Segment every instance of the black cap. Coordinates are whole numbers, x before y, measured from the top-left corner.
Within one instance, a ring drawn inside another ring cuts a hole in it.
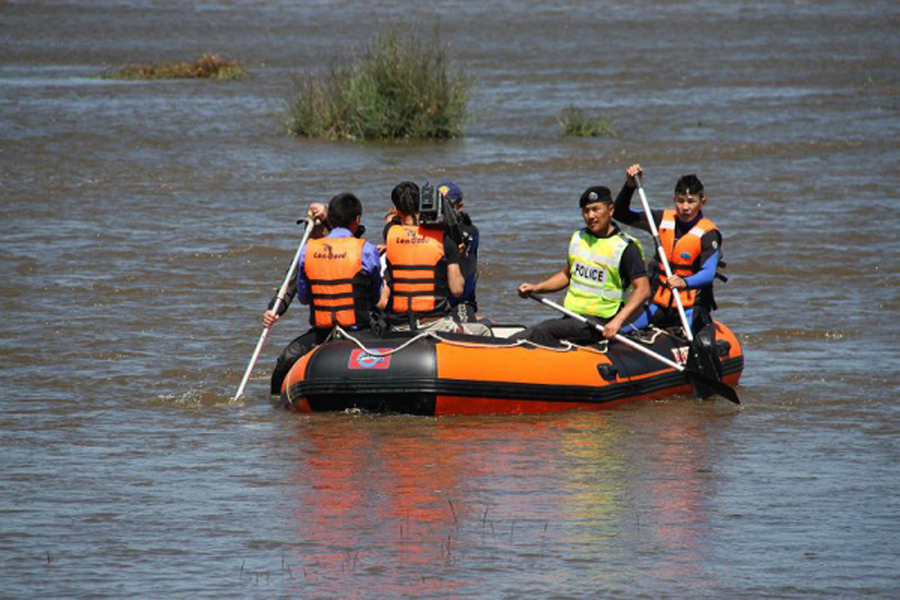
[[[604,186],[592,186],[585,190],[585,191],[581,196],[579,203],[580,208],[583,208],[588,205],[598,202],[613,202],[610,189]]]

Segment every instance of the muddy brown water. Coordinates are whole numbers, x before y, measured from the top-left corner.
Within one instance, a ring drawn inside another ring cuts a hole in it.
[[[711,597],[894,596],[900,591],[898,352],[898,139],[900,135],[900,10],[894,2],[592,2],[376,3],[81,1],[0,2],[0,441],[0,595],[12,597],[392,597],[405,596]],[[231,400],[260,330],[259,317],[302,235],[294,221],[308,203],[348,189],[363,198],[370,229],[400,179],[450,179],[460,184],[483,235],[480,297],[485,314],[503,321],[531,323],[548,316],[542,307],[516,298],[515,286],[559,269],[570,232],[580,224],[576,198],[591,183],[620,187],[626,165],[642,162],[651,204],[665,206],[678,175],[696,171],[707,186],[709,215],[723,230],[730,283],[719,288],[720,318],[739,334],[748,358],[739,390],[745,408],[678,397],[592,414],[437,419],[349,414],[300,416],[281,411],[268,397],[266,375],[280,347],[305,327],[306,311],[295,306],[274,330],[244,400]],[[437,144],[324,143],[286,138],[278,128],[292,73],[322,65],[401,17],[439,26],[457,62],[477,77],[465,139]],[[185,60],[209,51],[241,59],[254,76],[246,82],[119,82],[91,78],[106,67],[149,60]],[[610,119],[618,138],[562,139],[555,116],[572,103]]]

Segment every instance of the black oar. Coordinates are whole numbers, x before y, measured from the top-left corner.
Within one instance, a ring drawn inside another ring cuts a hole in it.
[[[708,379],[719,379],[720,373],[716,366],[716,361],[706,349],[694,336],[683,305],[679,290],[673,287],[671,290],[684,332],[689,344],[688,366],[697,368],[705,374]],[[671,280],[673,274],[666,255],[666,251],[661,244],[660,236],[642,186],[640,175],[636,174],[634,178],[641,202],[656,249],[661,264],[667,277],[667,281]],[[708,387],[703,387],[698,380],[692,380],[694,391],[697,396],[704,398],[716,392]]]
[[[702,373],[691,368],[680,365],[634,341],[617,333],[614,339],[644,354],[653,358],[666,365],[686,374],[690,378],[695,378],[713,392],[736,404],[741,403],[734,389],[718,380],[709,377]],[[530,294],[531,298],[564,314],[594,327],[602,332],[604,328],[597,323],[583,316],[569,310],[554,302],[535,294]]]

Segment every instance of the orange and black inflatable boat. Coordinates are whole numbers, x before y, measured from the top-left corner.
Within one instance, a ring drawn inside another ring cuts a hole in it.
[[[282,386],[282,398],[289,409],[304,412],[356,410],[423,415],[537,414],[560,411],[605,409],[627,402],[693,393],[687,375],[619,342],[585,347],[544,348],[505,339],[520,326],[493,326],[494,338],[445,333],[434,334],[394,332],[379,336],[369,332],[341,334],[319,346],[296,362]],[[745,362],[739,341],[728,328],[716,321],[711,351],[718,358],[723,383],[736,386]],[[672,333],[658,331],[653,338],[640,341],[651,350],[681,365],[687,357],[688,343]]]

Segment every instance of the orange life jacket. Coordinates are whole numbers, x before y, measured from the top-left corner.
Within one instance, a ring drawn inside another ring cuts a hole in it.
[[[369,296],[369,277],[363,269],[362,259],[364,240],[353,237],[337,238],[327,237],[309,241],[307,245],[304,263],[304,272],[309,282],[311,301],[310,323],[316,328],[330,328],[338,324],[344,327],[365,326],[370,323],[371,302]]]
[[[386,238],[386,255],[389,277],[391,284],[388,311],[392,321],[402,321],[414,316],[418,318],[447,315],[449,311],[449,295],[447,283],[447,265],[443,245],[444,233],[442,229],[400,225],[393,225],[388,231]]]
[[[661,223],[658,229],[661,245],[664,250],[673,274],[685,278],[698,272],[700,268],[699,259],[701,252],[701,239],[705,233],[716,230],[715,224],[707,218],[702,218],[687,232],[682,235],[676,242],[675,237],[676,217],[676,210],[664,210]],[[671,290],[665,285],[667,278],[664,271],[660,269],[653,302],[661,306],[669,307],[675,304]],[[682,303],[685,308],[694,306],[698,296],[699,290],[695,289],[679,290]]]

